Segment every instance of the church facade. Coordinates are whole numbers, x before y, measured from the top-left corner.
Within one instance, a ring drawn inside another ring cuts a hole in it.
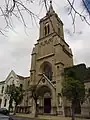
[[[26,113],[35,115],[35,102],[32,98],[31,92],[30,90],[32,86],[36,86],[35,92],[36,90],[37,99],[38,97],[37,102],[38,114],[50,114],[55,115],[70,116],[71,114],[71,103],[64,98],[63,98],[61,93],[62,87],[62,82],[64,78],[64,77],[63,73],[68,72],[74,70],[77,79],[78,79],[84,82],[86,96],[88,95],[88,91],[90,94],[90,66],[88,69],[85,64],[81,64],[75,65],[73,63],[73,57],[72,52],[69,46],[66,42],[64,38],[63,23],[56,13],[55,12],[52,5],[52,2],[50,2],[50,6],[48,12],[47,10],[46,16],[41,19],[40,22],[39,38],[32,51],[31,67],[30,71],[30,75],[29,77],[25,77],[18,75],[12,70],[7,77],[5,81],[1,82],[0,83],[0,108],[9,108],[9,102],[10,98],[9,97],[5,92],[7,87],[12,84],[14,83],[16,87],[17,86],[22,86],[25,91],[23,100],[22,100],[21,104],[18,105],[17,109],[17,113]],[[90,95],[89,97],[85,99],[84,103],[82,105],[78,104],[77,105],[75,114],[79,114],[81,116],[89,116],[90,118]],[[15,107],[15,104],[13,103],[11,112],[12,110],[12,113]]]
[[[36,92],[37,90],[38,98],[38,112],[41,114],[47,113],[54,114],[59,114],[64,115],[64,106],[66,106],[64,100],[63,101],[61,97],[61,93],[62,85],[61,85],[63,78],[62,71],[63,73],[64,68],[73,66],[73,57],[72,52],[69,46],[64,39],[63,23],[56,13],[55,12],[52,5],[52,2],[50,2],[50,6],[48,12],[47,10],[46,16],[41,19],[40,22],[39,38],[37,41],[37,42],[33,48],[32,55],[31,63],[30,76],[30,86],[35,85],[37,85]],[[34,104],[33,102],[32,109],[32,113],[34,110]],[[67,107],[68,109],[68,106]]]

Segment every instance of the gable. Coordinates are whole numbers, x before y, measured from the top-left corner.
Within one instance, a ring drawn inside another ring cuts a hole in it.
[[[12,70],[7,77],[5,81],[5,83],[9,83],[7,82],[14,80],[12,79],[17,79],[17,77],[14,71]]]
[[[56,90],[55,86],[54,86],[50,80],[43,74],[42,74],[41,78],[38,83],[37,86],[37,87],[40,86],[47,86],[51,89]]]

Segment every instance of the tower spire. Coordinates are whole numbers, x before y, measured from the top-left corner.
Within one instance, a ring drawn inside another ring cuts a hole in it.
[[[50,0],[50,3],[49,12],[52,13],[54,12],[52,4],[52,0]]]
[[[52,0],[50,0],[50,6],[52,6]]]

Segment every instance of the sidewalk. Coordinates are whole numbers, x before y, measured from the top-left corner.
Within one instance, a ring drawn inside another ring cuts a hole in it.
[[[70,117],[56,116],[48,116],[44,115],[40,115],[36,118],[34,119],[39,120],[71,120],[71,118]],[[35,117],[29,114],[17,114],[15,115],[19,117],[29,118],[33,118]],[[90,119],[81,118],[77,118],[74,120],[88,120]]]

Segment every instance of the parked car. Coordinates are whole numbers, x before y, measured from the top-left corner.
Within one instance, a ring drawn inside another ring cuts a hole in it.
[[[5,108],[0,108],[0,114],[7,115],[9,115],[9,111]],[[0,118],[0,120],[1,120],[1,119]]]
[[[0,120],[14,120],[9,116],[5,116],[7,115],[0,114]]]

